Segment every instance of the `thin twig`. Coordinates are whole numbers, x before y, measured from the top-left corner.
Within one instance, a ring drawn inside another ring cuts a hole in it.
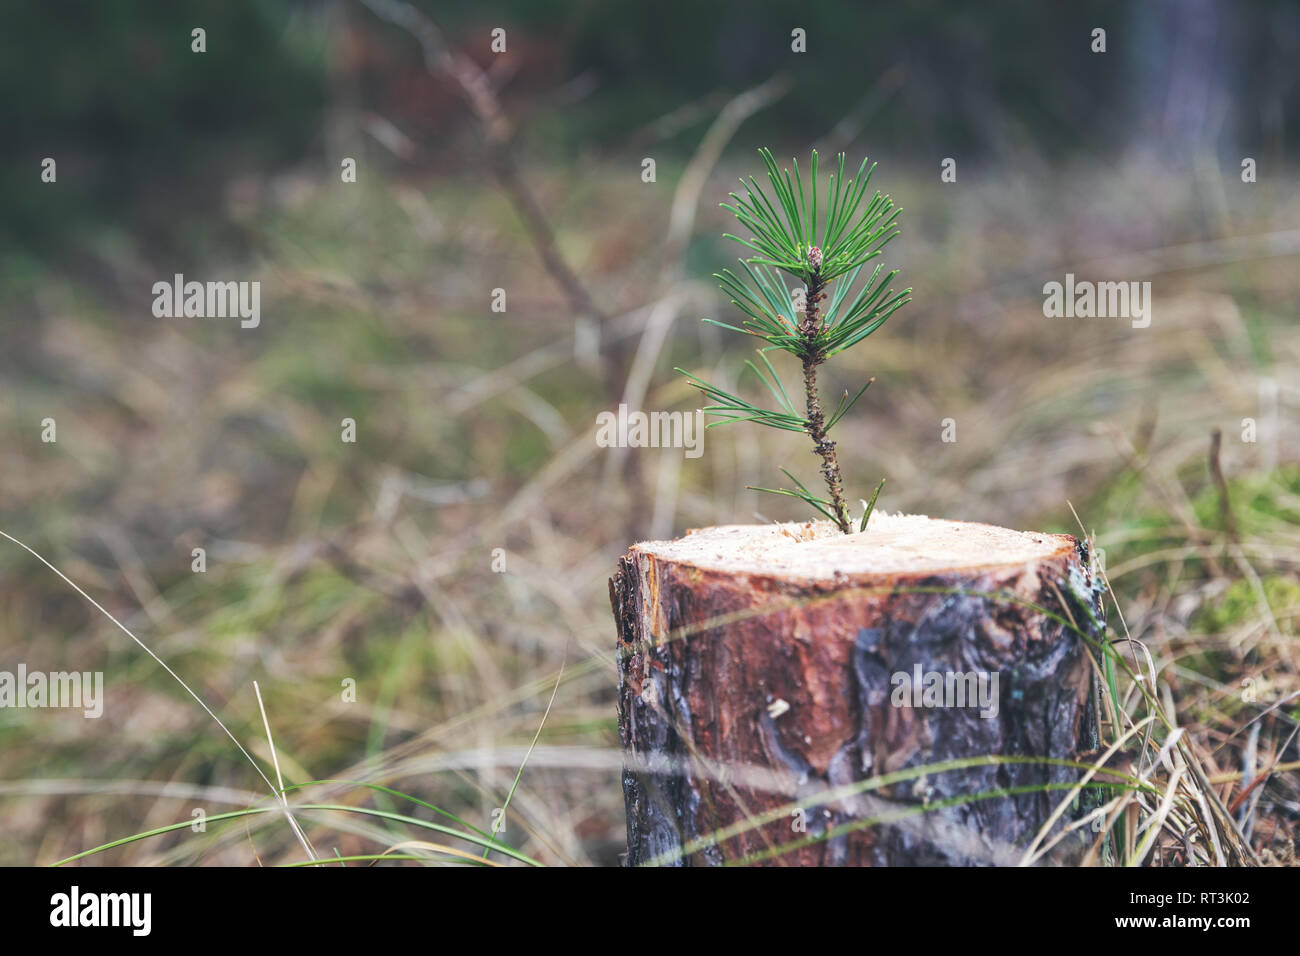
[[[432,73],[447,75],[456,83],[476,119],[490,153],[490,167],[518,215],[546,270],[561,289],[575,314],[595,321],[603,331],[609,320],[607,314],[596,305],[593,298],[560,251],[553,231],[532,191],[522,177],[509,145],[513,131],[496,95],[494,84],[488,74],[470,58],[449,48],[439,27],[424,13],[403,0],[360,0],[377,17],[403,28],[420,43],[426,68]],[[607,360],[605,368],[606,386],[612,392],[619,370]]]
[[[1234,543],[1239,542],[1239,534],[1231,503],[1228,485],[1223,472],[1220,457],[1222,441],[1222,429],[1215,427],[1212,432],[1208,460],[1210,474],[1218,493],[1220,514],[1228,539]]]

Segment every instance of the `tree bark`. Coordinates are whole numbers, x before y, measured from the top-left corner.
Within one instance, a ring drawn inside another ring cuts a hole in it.
[[[1073,758],[1097,746],[1094,676],[1087,642],[1101,640],[1100,586],[1091,573],[1085,546],[1068,535],[1029,534],[983,525],[877,513],[864,534],[843,535],[830,523],[704,528],[676,541],[636,544],[621,560],[609,588],[619,636],[619,734],[624,753],[629,865],[711,865],[740,862],[785,865],[971,865],[1015,863],[1082,774],[1077,768],[1014,758]],[[1065,861],[1095,835],[1087,826],[1059,843],[1047,859]],[[1056,830],[1100,802],[1094,790],[1083,790],[1052,829]],[[905,771],[943,761],[992,755],[1004,758],[949,770]],[[905,778],[865,789],[852,785],[901,770]]]

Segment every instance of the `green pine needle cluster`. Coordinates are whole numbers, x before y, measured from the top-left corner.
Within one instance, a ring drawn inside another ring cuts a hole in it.
[[[818,190],[818,153],[812,152],[810,181],[807,191],[796,159],[793,172],[779,169],[769,149],[760,149],[776,201],[771,200],[754,177],[741,181],[745,194],[730,193],[733,203],[722,203],[752,235],[748,239],[725,233],[755,254],[739,261],[745,278],[727,269],[715,275],[725,293],[745,316],[740,326],[705,318],[708,323],[763,339],[768,344],[757,351],[763,368],[748,360],[745,364],[762,382],[778,407],[760,407],[677,368],[712,402],[704,410],[716,418],[708,427],[745,421],[810,435],[829,497],[818,497],[783,467],[795,489],[753,489],[799,498],[834,522],[846,534],[854,530],[845,505],[840,468],[830,431],[872,385],[871,378],[851,398],[847,390],[829,415],[822,406],[817,386],[816,369],[831,357],[861,342],[882,326],[897,309],[910,300],[911,288],[896,293],[889,287],[899,270],[883,273],[884,265],[877,265],[855,295],[850,295],[867,263],[882,254],[882,247],[899,233],[896,222],[901,210],[878,191],[864,204],[872,171],[864,159],[855,177],[845,179],[845,154],[839,153],[823,202]],[[804,372],[804,402],[796,406],[766,354],[776,348],[797,356]],[[882,479],[865,508],[858,530],[864,530],[882,486]],[[782,274],[793,276],[802,286],[791,290]]]

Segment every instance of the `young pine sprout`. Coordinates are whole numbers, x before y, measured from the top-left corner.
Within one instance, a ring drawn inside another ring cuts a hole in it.
[[[863,269],[898,232],[895,222],[901,210],[878,192],[864,205],[863,201],[872,170],[864,159],[855,178],[845,179],[845,155],[840,153],[822,207],[818,193],[818,153],[812,152],[810,187],[806,192],[796,159],[793,172],[778,169],[769,149],[759,149],[777,200],[774,205],[754,178],[742,182],[747,196],[730,193],[734,204],[722,203],[751,233],[750,239],[724,234],[756,254],[739,261],[749,279],[748,283],[729,270],[715,275],[732,302],[747,316],[740,327],[705,318],[713,325],[759,337],[768,344],[757,352],[766,373],[751,361],[746,362],[770,392],[779,408],[759,407],[677,368],[713,402],[704,409],[718,419],[707,427],[745,420],[810,436],[830,498],[817,497],[785,468],[781,469],[795,489],[753,489],[799,498],[833,521],[845,535],[854,531],[845,503],[841,471],[830,432],[873,382],[871,378],[851,398],[846,390],[828,417],[819,397],[816,369],[831,357],[856,345],[877,330],[897,309],[910,300],[911,288],[895,293],[888,286],[898,273],[896,269],[882,276],[883,264],[878,264],[855,297],[848,296]],[[765,353],[776,349],[794,354],[802,363],[805,399],[803,412],[797,409]],[[864,531],[884,482],[883,478],[865,505],[859,529]],[[793,276],[803,286],[790,290],[782,274]]]

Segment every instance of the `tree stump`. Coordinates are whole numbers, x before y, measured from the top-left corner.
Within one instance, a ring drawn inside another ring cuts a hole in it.
[[[842,535],[831,523],[706,527],[675,541],[638,543],[621,560],[609,588],[619,636],[619,734],[625,757],[623,781],[628,820],[628,864],[709,865],[740,862],[785,865],[976,865],[1016,863],[1082,774],[1077,768],[1020,758],[1072,759],[1097,746],[1093,664],[1102,634],[1100,594],[1084,545],[1067,535],[1023,533],[991,526],[877,512],[865,534]],[[1063,862],[1096,835],[1086,826],[1058,844],[1047,858]],[[1096,805],[1095,791],[1084,790],[1058,819],[1053,832]],[[911,768],[990,755],[1001,758],[919,773]]]

